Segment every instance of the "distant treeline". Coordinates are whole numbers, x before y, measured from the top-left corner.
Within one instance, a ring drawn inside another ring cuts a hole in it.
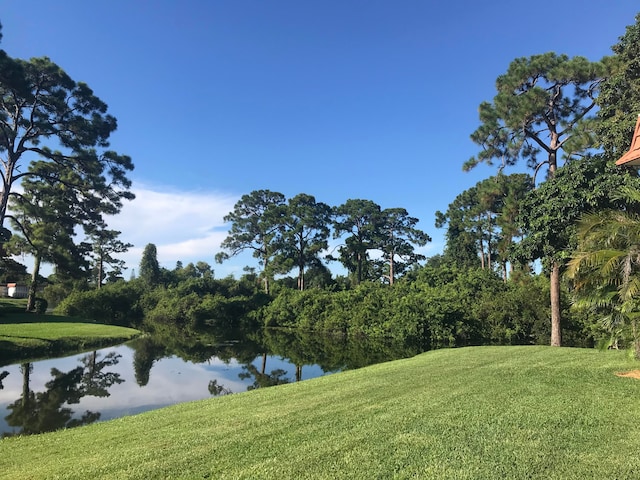
[[[63,315],[80,316],[108,323],[134,326],[153,332],[171,331],[175,329],[197,331],[212,326],[233,329],[287,328],[352,336],[385,337],[421,343],[426,348],[489,344],[548,344],[550,336],[549,309],[549,282],[545,275],[515,274],[506,282],[497,274],[486,269],[460,269],[450,266],[426,266],[415,269],[391,286],[380,282],[365,282],[350,288],[338,289],[334,283],[330,288],[312,288],[302,291],[288,287],[286,279],[275,282],[272,294],[263,293],[260,279],[254,274],[247,274],[238,280],[231,278],[220,279],[199,275],[167,284],[151,285],[141,278],[109,284],[98,290],[72,293],[56,308]],[[563,309],[566,313],[565,337],[567,345],[592,346],[603,335],[596,322],[583,313],[569,310],[568,296],[563,294]]]

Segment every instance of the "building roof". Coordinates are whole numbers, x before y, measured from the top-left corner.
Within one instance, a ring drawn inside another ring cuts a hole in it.
[[[639,115],[635,127],[631,146],[628,152],[624,154],[621,158],[616,161],[616,165],[625,165],[636,166],[640,165],[640,117]]]

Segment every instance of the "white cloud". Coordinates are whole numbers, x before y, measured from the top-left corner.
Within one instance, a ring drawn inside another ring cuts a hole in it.
[[[129,270],[137,269],[145,246],[151,242],[157,247],[159,264],[167,268],[173,268],[178,260],[186,264],[190,262],[205,261],[213,266],[215,253],[220,250],[220,244],[229,232],[222,218],[232,210],[239,197],[228,194],[186,192],[171,188],[163,189],[135,184],[131,191],[136,195],[135,201],[125,202],[120,214],[108,219],[109,227],[121,232],[120,239],[135,246],[118,257],[125,261]]]

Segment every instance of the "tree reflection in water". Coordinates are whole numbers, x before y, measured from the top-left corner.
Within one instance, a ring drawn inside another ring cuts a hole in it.
[[[317,333],[261,329],[248,332],[224,331],[208,328],[194,330],[168,329],[144,336],[108,351],[85,354],[40,368],[38,364],[11,365],[6,372],[0,371],[0,390],[4,379],[4,400],[1,406],[8,414],[2,427],[5,436],[43,432],[95,422],[103,417],[114,418],[176,403],[229,394],[247,389],[251,390],[303,380],[303,370],[308,378],[400,358],[412,356],[423,350],[418,346],[405,343],[338,336],[324,336]],[[51,377],[32,374],[32,368],[38,372],[50,372]],[[125,379],[130,381],[122,388],[114,388]],[[178,379],[178,389],[166,388]],[[87,407],[79,406],[83,397],[94,398],[81,403]],[[37,382],[39,392],[30,389]],[[132,361],[121,361],[121,354]],[[106,402],[95,397],[110,397]],[[16,375],[6,379],[9,372]]]
[[[289,380],[285,377],[287,373],[284,369],[278,369],[272,370],[270,374],[259,371],[253,364],[249,364],[242,367],[245,371],[239,374],[239,378],[243,379],[249,379],[254,378],[253,383],[247,387],[247,390],[251,390],[283,384],[289,383]]]
[[[231,390],[218,383],[217,379],[216,379],[209,381],[208,389],[211,395],[215,396],[219,396],[226,395],[233,393]]]
[[[74,418],[74,411],[68,406],[79,403],[84,396],[94,396],[105,397],[110,395],[108,390],[112,385],[124,382],[118,373],[103,371],[107,367],[115,366],[121,357],[113,351],[100,360],[96,351],[79,359],[82,365],[65,373],[55,368],[51,368],[52,379],[45,384],[45,391],[35,392],[30,389],[30,377],[34,366],[28,362],[21,365],[20,370],[23,376],[21,397],[6,407],[12,412],[4,418],[8,425],[18,428],[11,433],[2,434],[4,436],[41,433],[88,424],[97,421],[100,417],[100,413],[87,410],[78,418]]]
[[[155,362],[171,354],[166,346],[162,342],[157,340],[152,336],[144,336],[129,343],[135,352],[133,365],[135,374],[136,383],[141,387],[146,386],[149,382],[151,369]]]

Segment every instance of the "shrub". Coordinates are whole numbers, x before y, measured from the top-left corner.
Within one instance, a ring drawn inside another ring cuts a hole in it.
[[[34,302],[34,309],[37,314],[45,314],[48,307],[48,303],[46,299],[37,297]]]
[[[141,320],[141,313],[138,306],[139,292],[132,282],[118,282],[106,285],[100,289],[83,292],[73,292],[55,308],[56,313],[68,316],[84,318],[104,323],[125,326],[134,326]]]

